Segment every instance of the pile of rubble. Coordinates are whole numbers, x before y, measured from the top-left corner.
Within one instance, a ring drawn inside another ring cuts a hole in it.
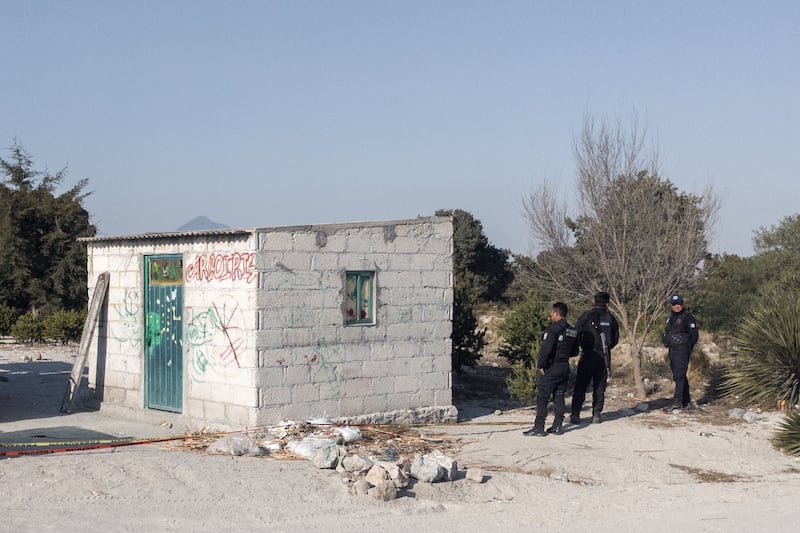
[[[258,456],[269,456],[274,458],[310,460],[317,468],[336,470],[353,495],[368,495],[379,500],[388,501],[396,498],[399,490],[407,488],[410,479],[427,483],[455,480],[459,476],[457,462],[446,454],[457,451],[458,440],[425,434],[406,426],[338,426],[327,420],[314,420],[305,422],[285,421],[275,426],[254,431],[230,433],[221,437],[217,434],[196,434],[183,440],[182,447],[214,454]],[[484,473],[478,469],[469,469],[463,474],[465,479],[479,483],[484,482]]]

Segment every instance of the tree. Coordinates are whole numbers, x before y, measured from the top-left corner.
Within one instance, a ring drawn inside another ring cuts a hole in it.
[[[755,252],[754,260],[756,270],[762,278],[761,291],[766,294],[778,290],[800,289],[800,215],[784,217],[777,225],[767,228],[761,228],[756,232],[753,240]]]
[[[504,357],[511,363],[522,361],[526,367],[535,367],[534,362],[537,356],[543,330],[551,323],[549,309],[536,294],[530,293],[526,299],[517,305],[505,315],[504,320],[498,330],[503,340],[497,354]]]
[[[50,313],[60,309],[83,309],[88,299],[86,285],[87,273],[85,247],[77,238],[95,236],[96,230],[82,204],[87,194],[82,191],[89,182],[84,179],[61,194],[56,194],[56,189],[65,180],[65,169],[56,173],[35,170],[31,158],[21,145],[16,143],[10,148],[11,156],[9,160],[0,159],[0,173],[3,177],[0,187],[0,303],[14,309],[17,314],[29,312],[36,316],[41,312]]]
[[[471,305],[482,302],[501,300],[504,292],[513,279],[513,273],[509,264],[509,250],[499,249],[492,245],[484,234],[481,222],[470,213],[460,209],[454,210],[438,210],[435,216],[452,216],[454,231],[454,267],[455,285],[463,289],[467,298]]]
[[[651,327],[665,312],[665,301],[671,292],[690,288],[694,283],[698,266],[707,256],[708,235],[718,210],[718,202],[709,187],[702,196],[682,193],[669,181],[659,177],[657,153],[644,150],[646,135],[638,129],[635,119],[627,132],[619,120],[614,125],[604,121],[598,124],[587,115],[581,134],[573,143],[577,172],[575,203],[577,214],[574,219],[567,216],[567,207],[547,182],[522,202],[534,241],[540,248],[534,267],[527,271],[527,280],[534,288],[568,301],[591,302],[592,295],[603,289],[611,294],[610,308],[616,315],[632,349],[633,377],[639,397],[646,396],[642,376],[642,348]]]
[[[486,329],[479,330],[475,310],[476,306],[484,302],[500,300],[506,288],[513,280],[513,273],[509,264],[509,252],[492,246],[483,232],[482,224],[470,213],[460,209],[454,210],[437,210],[436,216],[452,217],[454,230],[454,305],[452,338],[452,363],[454,371],[459,372],[462,365],[475,366],[480,358],[485,342]]]
[[[479,329],[477,318],[467,302],[462,290],[457,287],[454,292],[453,321],[451,336],[452,344],[451,361],[454,372],[460,373],[462,366],[476,366],[485,344],[486,328]]]
[[[716,254],[705,260],[699,276],[697,288],[688,295],[692,305],[692,312],[704,329],[714,332],[733,333],[742,317],[759,299],[758,288],[762,285],[763,281],[756,267],[756,258],[742,258],[733,254]]]

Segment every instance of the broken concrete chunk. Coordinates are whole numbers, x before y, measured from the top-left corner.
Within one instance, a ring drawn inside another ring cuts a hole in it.
[[[415,456],[411,466],[411,476],[422,482],[432,483],[444,479],[445,475],[444,468],[435,461],[425,456],[417,454]]]
[[[400,465],[394,463],[379,461],[377,464],[381,466],[388,473],[389,477],[394,483],[397,488],[405,488],[408,484],[408,476],[403,470]]]
[[[445,455],[439,450],[435,450],[426,456],[432,460],[439,464],[443,468],[445,473],[444,480],[449,481],[454,480],[457,472],[457,462],[453,459]]]
[[[390,480],[389,474],[382,466],[378,464],[374,464],[370,469],[366,475],[365,480],[375,487],[384,481]]]
[[[369,492],[370,486],[368,482],[362,479],[356,481],[351,487],[351,493],[355,495],[362,496],[366,496]]]
[[[477,468],[470,468],[466,470],[466,479],[478,483],[483,483],[485,478],[483,473],[481,469]]]
[[[396,499],[397,495],[397,489],[392,481],[388,480],[382,480],[375,486],[369,489],[368,494],[379,501],[388,501]]]
[[[351,473],[358,474],[367,472],[373,465],[373,461],[368,458],[357,455],[348,455],[342,459],[341,464],[344,470]]]

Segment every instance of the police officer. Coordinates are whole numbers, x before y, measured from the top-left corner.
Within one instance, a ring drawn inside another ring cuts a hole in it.
[[[698,331],[695,319],[683,306],[684,302],[682,296],[677,293],[670,297],[671,314],[667,322],[662,339],[664,346],[668,347],[669,360],[675,386],[675,390],[672,404],[670,410],[685,408],[691,405],[689,385],[687,374],[690,356],[694,346],[698,339]]]
[[[601,416],[604,406],[604,398],[610,367],[610,357],[611,351],[619,342],[619,328],[617,319],[608,311],[610,296],[607,292],[598,292],[594,297],[594,306],[579,317],[575,327],[578,332],[581,355],[578,364],[576,382],[572,397],[570,423],[575,424],[580,424],[580,414],[590,381],[592,385],[592,423],[598,423],[602,421]]]
[[[566,409],[564,397],[570,373],[569,358],[578,354],[577,333],[566,320],[568,308],[564,302],[555,302],[551,310],[551,325],[547,327],[543,335],[536,364],[537,370],[537,409],[533,427],[523,433],[527,436],[546,436],[549,432],[560,436],[563,432],[562,425]],[[549,402],[551,395],[554,400],[554,418],[553,425],[545,432],[544,427]]]

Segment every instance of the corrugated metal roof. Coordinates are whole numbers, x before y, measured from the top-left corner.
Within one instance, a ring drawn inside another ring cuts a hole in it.
[[[80,238],[78,240],[84,242],[98,242],[109,241],[132,240],[152,240],[171,239],[185,237],[210,236],[220,236],[247,235],[252,234],[254,230],[250,229],[216,229],[214,230],[196,230],[188,231],[160,232],[111,236],[100,236]]]
[[[425,217],[421,216],[414,219],[406,219],[382,221],[371,221],[336,223],[310,224],[289,226],[282,226],[247,228],[230,228],[222,229],[160,232],[111,236],[99,236],[77,239],[84,242],[101,242],[133,240],[156,240],[203,236],[222,236],[249,235],[261,232],[280,231],[284,232],[291,231],[297,231],[320,230],[324,231],[351,228],[356,228],[388,226],[406,224],[416,224],[422,222],[442,221],[451,220],[451,217],[443,217],[431,216]]]

